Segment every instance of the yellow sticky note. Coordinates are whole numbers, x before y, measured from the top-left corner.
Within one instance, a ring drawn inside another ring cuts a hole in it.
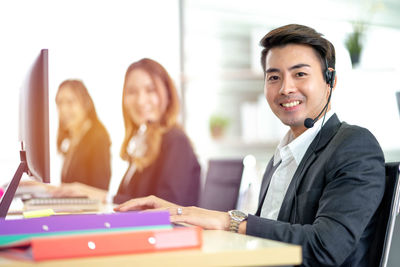
[[[55,214],[56,213],[52,210],[54,209],[41,209],[43,210],[39,210],[29,211],[23,212],[23,217],[26,218],[30,218],[45,217],[50,216]]]

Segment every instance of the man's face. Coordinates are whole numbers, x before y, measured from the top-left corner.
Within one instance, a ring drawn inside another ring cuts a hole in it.
[[[269,104],[273,112],[284,124],[289,126],[296,137],[305,131],[304,121],[307,117],[314,119],[321,111],[326,104],[329,94],[329,87],[323,78],[321,64],[319,59],[312,47],[305,45],[291,44],[281,47],[276,47],[269,50],[266,59],[266,69],[264,93]]]

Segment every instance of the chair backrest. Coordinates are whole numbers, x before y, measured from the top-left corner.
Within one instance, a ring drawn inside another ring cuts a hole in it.
[[[220,211],[228,211],[236,208],[241,180],[243,171],[243,159],[215,159],[213,160],[209,160],[205,184],[200,199],[200,207]]]
[[[386,267],[399,267],[400,259],[400,252],[399,254],[400,248],[400,216],[397,216],[392,236],[390,247],[389,255]]]
[[[379,266],[383,267],[387,265],[390,248],[396,216],[399,212],[399,195],[400,191],[399,184],[399,162],[385,163],[386,177],[386,181],[385,192],[381,203],[377,211],[377,218],[378,218],[376,231],[371,245],[370,262],[369,266]]]

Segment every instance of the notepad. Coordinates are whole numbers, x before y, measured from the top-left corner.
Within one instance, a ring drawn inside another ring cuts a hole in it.
[[[99,200],[86,198],[87,197],[70,197],[66,198],[34,198],[24,201],[24,210],[27,211],[51,209],[55,212],[82,212],[95,211],[99,211],[101,207],[101,203]]]

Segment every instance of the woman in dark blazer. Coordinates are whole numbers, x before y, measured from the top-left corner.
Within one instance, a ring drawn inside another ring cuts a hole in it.
[[[153,60],[145,58],[130,65],[126,72],[123,93],[123,113],[125,128],[125,135],[120,154],[123,159],[129,162],[129,167],[119,187],[117,194],[114,198],[114,202],[121,203],[130,199],[143,196],[154,195],[186,206],[197,205],[200,187],[200,167],[189,139],[177,122],[179,111],[179,101],[176,89],[168,73],[160,64]]]
[[[61,178],[62,183],[80,183],[100,189],[104,190],[108,190],[111,176],[110,159],[110,139],[106,129],[100,121],[97,116],[94,104],[83,82],[78,80],[66,80],[60,84],[56,97],[56,101],[59,117],[59,124],[57,138],[57,149],[64,157]]]

